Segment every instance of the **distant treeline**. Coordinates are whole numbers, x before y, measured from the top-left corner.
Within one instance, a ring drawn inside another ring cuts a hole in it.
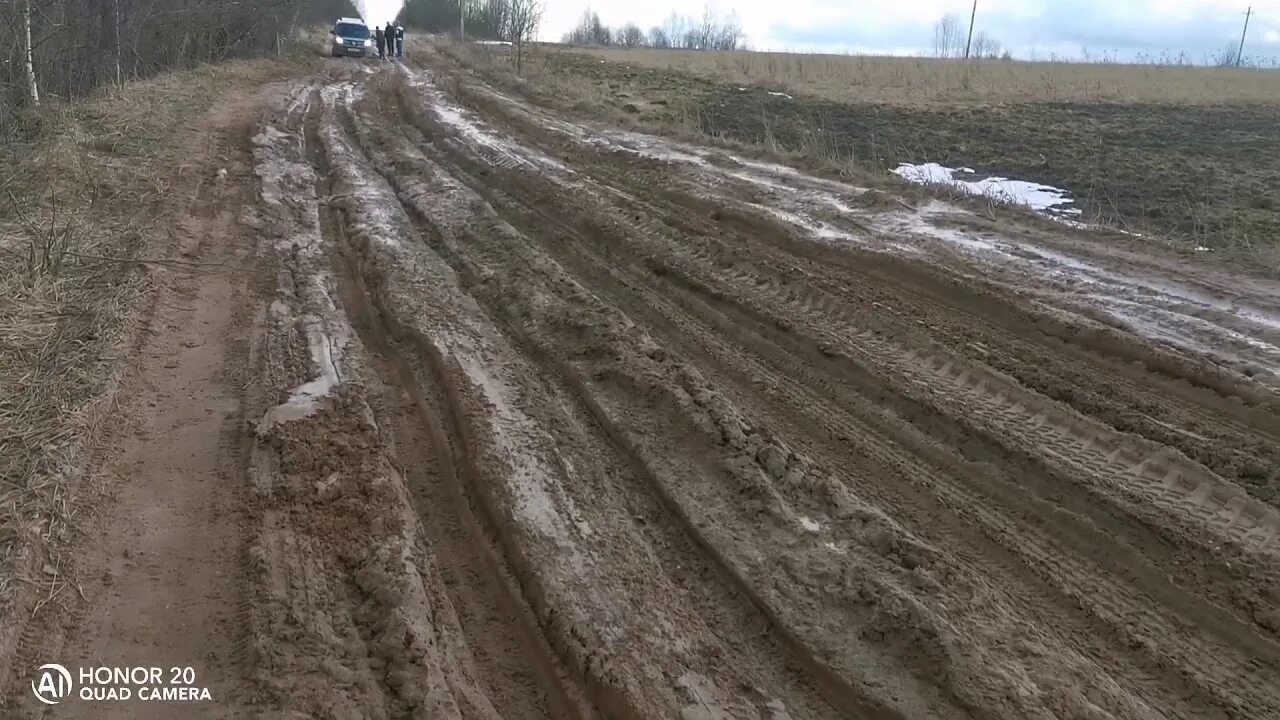
[[[84,95],[95,87],[152,75],[162,71],[276,51],[293,29],[355,12],[347,0],[0,0],[0,111],[0,122],[4,122],[16,108],[49,96],[72,98]]]
[[[723,18],[707,7],[700,18],[671,14],[663,24],[645,30],[631,22],[617,28],[611,28],[603,24],[596,12],[586,11],[575,28],[563,36],[563,42],[576,45],[631,47],[645,47],[700,50],[728,50],[743,49],[744,34],[735,14]]]
[[[458,32],[460,23],[460,9],[459,0],[407,0],[399,15],[399,21],[408,26],[434,33]],[[511,9],[510,0],[467,0],[466,5],[466,32],[469,37],[493,40],[506,40],[509,33]]]

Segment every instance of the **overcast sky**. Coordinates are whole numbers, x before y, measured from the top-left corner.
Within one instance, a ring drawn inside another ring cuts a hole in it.
[[[976,28],[995,38],[1019,56],[1047,59],[1052,55],[1081,57],[1085,48],[1095,57],[1107,50],[1129,59],[1137,54],[1188,51],[1195,60],[1217,53],[1230,41],[1238,42],[1249,0],[978,0]],[[928,53],[932,48],[932,25],[947,12],[963,16],[966,26],[972,0],[720,0],[711,4],[722,13],[736,11],[753,49],[911,54]],[[542,39],[557,40],[574,25],[588,5],[610,26],[633,21],[645,29],[661,22],[671,11],[700,15],[702,4],[694,0],[546,0]],[[1246,56],[1280,57],[1280,0],[1251,0],[1255,13],[1245,51]]]

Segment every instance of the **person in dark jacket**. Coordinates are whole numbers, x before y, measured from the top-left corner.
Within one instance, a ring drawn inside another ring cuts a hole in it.
[[[388,57],[393,58],[395,57],[395,31],[393,22],[388,22],[385,27],[384,35],[387,47],[387,53]]]
[[[396,50],[397,57],[403,57],[405,31],[403,26],[397,23],[395,28]]]
[[[382,27],[378,26],[375,29],[375,42],[378,52],[379,59],[385,59],[386,55],[386,39]]]

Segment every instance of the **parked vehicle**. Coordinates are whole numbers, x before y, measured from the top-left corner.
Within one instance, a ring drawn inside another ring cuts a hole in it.
[[[334,57],[347,56],[366,57],[371,53],[373,45],[372,35],[369,28],[361,18],[339,18],[330,32],[332,37],[331,52]]]

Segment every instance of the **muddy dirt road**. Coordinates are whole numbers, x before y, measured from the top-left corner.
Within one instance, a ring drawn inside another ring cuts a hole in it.
[[[924,206],[716,151],[572,122],[432,66],[332,64],[322,76],[291,86],[251,137],[256,196],[242,214],[273,287],[256,308],[242,412],[249,421],[243,466],[231,469],[243,486],[242,677],[229,681],[241,706],[284,718],[859,718],[1128,719],[1280,717],[1280,400],[1273,380],[1280,356],[1279,288],[1072,239],[1073,229],[1007,228],[938,201]]]

